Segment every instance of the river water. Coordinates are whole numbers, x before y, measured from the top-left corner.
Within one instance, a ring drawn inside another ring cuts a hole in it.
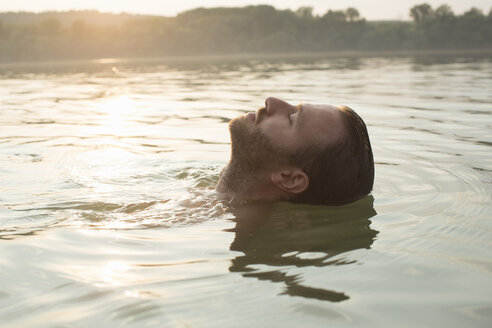
[[[4,327],[375,327],[491,327],[492,315],[492,59],[485,57],[445,56],[328,58],[168,60],[137,61],[109,59],[87,62],[0,65],[0,319]],[[237,209],[221,202],[212,189],[229,155],[228,120],[260,107],[269,95],[293,102],[328,103],[353,107],[366,121],[372,141],[377,173],[372,195],[356,203],[340,207],[303,206],[286,203]]]

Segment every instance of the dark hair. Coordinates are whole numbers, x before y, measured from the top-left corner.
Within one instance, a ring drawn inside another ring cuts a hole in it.
[[[339,205],[353,202],[366,196],[372,190],[374,178],[374,163],[371,145],[365,123],[355,111],[345,105],[341,110],[346,132],[345,136],[334,144],[317,145],[303,153],[296,155],[297,160],[309,178],[309,186],[305,192],[295,197],[292,201],[301,203],[314,204]]]

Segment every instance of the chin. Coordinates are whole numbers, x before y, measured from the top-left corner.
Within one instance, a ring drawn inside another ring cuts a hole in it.
[[[234,128],[235,125],[240,123],[237,122],[241,122],[239,121],[244,120],[244,116],[240,116],[238,117],[237,117],[231,120],[228,125],[229,127],[229,129]]]
[[[244,136],[248,135],[249,133],[248,132],[250,128],[248,122],[246,118],[246,116],[241,116],[235,118],[229,122],[229,129],[231,136],[232,140],[233,139],[235,135]]]

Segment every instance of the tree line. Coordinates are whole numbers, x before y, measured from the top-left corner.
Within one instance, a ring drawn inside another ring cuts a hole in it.
[[[492,9],[487,15],[478,9],[472,8],[461,15],[455,15],[449,6],[444,5],[434,8],[427,4],[421,4],[411,8],[409,14],[413,21],[366,21],[354,7],[343,10],[329,10],[323,15],[313,15],[312,7],[302,7],[297,10],[279,10],[267,5],[251,6],[239,8],[198,8],[181,13],[174,17],[123,15],[109,19],[112,14],[91,13],[92,16],[107,15],[88,19],[88,12],[76,12],[45,14],[42,19],[32,20],[37,14],[25,13],[0,14],[0,61],[79,59],[110,57],[140,57],[197,55],[262,54],[324,52],[362,51],[470,50],[492,50]],[[23,15],[23,24],[15,22],[15,15]],[[114,24],[104,24],[111,20]],[[67,21],[67,14],[72,18]]]

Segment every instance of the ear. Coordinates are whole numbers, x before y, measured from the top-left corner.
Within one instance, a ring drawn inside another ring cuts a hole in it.
[[[309,179],[307,175],[301,169],[297,168],[290,168],[286,169],[272,173],[271,178],[272,183],[278,188],[287,192],[291,194],[299,194],[305,191],[308,187],[309,183]]]

